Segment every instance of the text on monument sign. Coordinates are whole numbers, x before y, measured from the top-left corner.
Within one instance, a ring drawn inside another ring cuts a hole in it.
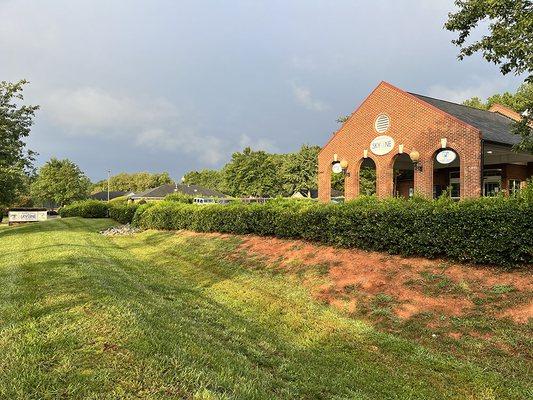
[[[8,211],[8,223],[19,222],[32,222],[47,221],[47,211]]]
[[[375,137],[370,144],[370,149],[373,154],[380,155],[384,155],[388,153],[393,150],[395,142],[392,137],[385,135]]]

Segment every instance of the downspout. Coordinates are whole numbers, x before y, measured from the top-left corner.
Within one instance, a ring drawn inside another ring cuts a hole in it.
[[[484,171],[485,151],[485,140],[481,138],[481,149],[482,153],[481,156],[480,181],[480,186],[481,184],[480,191],[480,197],[484,197],[484,192],[483,194],[484,186]]]

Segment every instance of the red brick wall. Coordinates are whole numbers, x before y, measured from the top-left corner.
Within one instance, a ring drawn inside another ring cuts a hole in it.
[[[509,180],[516,179],[521,181],[525,181],[531,177],[528,173],[528,168],[526,165],[506,164],[500,164],[496,165],[486,166],[486,168],[502,168],[502,190],[508,191],[509,187]]]
[[[522,118],[520,114],[511,109],[500,104],[495,103],[490,107],[489,111],[498,113],[516,121],[520,121]]]
[[[364,150],[368,148],[368,156],[372,158],[376,164],[377,186],[377,196],[382,197],[391,196],[393,192],[393,169],[394,157],[398,152],[398,145],[403,144],[405,154],[417,149],[420,154],[420,161],[424,170],[414,172],[414,192],[431,197],[433,190],[433,159],[435,154],[441,147],[440,138],[447,138],[447,147],[456,151],[460,157],[461,175],[461,198],[481,196],[481,136],[480,131],[439,110],[417,98],[383,81],[377,87],[334,135],[321,151],[318,158],[319,168],[319,199],[325,202],[330,200],[330,171],[333,154],[338,153],[339,160],[347,159],[350,176],[345,179],[345,196],[348,201],[359,194],[359,167],[363,159]],[[374,155],[369,148],[371,140],[380,135],[388,135],[395,139],[395,149],[389,153],[381,156]],[[390,129],[382,134],[376,132],[374,128],[375,119],[383,112],[390,117]]]

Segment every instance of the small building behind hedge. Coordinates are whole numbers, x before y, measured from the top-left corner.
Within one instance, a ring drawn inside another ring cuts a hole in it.
[[[149,201],[158,201],[163,200],[166,196],[177,193],[188,196],[195,197],[224,198],[228,196],[218,191],[202,187],[197,185],[177,184],[165,184],[154,188],[149,189],[143,192],[130,197],[134,202],[142,200]]]
[[[365,169],[373,169],[375,173],[375,191],[378,197],[409,197],[416,193],[429,197],[438,197],[447,190],[452,198],[493,196],[500,192],[513,193],[521,189],[533,174],[533,154],[514,152],[512,148],[521,138],[513,133],[514,123],[522,117],[508,108],[496,104],[489,110],[483,110],[404,91],[386,82],[381,82],[353,113],[322,149],[318,156],[319,170],[318,187],[320,201],[330,202],[332,172],[345,175],[345,200],[353,199],[363,192],[360,188],[360,173]]]
[[[134,193],[133,192],[121,191],[110,191],[108,197],[108,192],[106,191],[100,191],[95,193],[94,193],[89,196],[89,199],[96,200],[105,201],[114,199],[120,197],[130,197],[134,195]]]

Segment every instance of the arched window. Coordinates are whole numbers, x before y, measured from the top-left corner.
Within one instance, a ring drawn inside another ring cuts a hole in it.
[[[365,158],[362,162],[360,166],[359,175],[359,195],[374,195],[376,192],[376,165],[374,161],[370,158]]]
[[[443,195],[447,195],[454,199],[459,199],[461,191],[460,177],[460,159],[458,154],[452,149],[441,149],[434,154],[433,161],[433,198],[437,198]]]
[[[413,163],[409,155],[405,153],[395,155],[393,165],[393,196],[407,198],[412,197],[414,193],[414,168]]]

